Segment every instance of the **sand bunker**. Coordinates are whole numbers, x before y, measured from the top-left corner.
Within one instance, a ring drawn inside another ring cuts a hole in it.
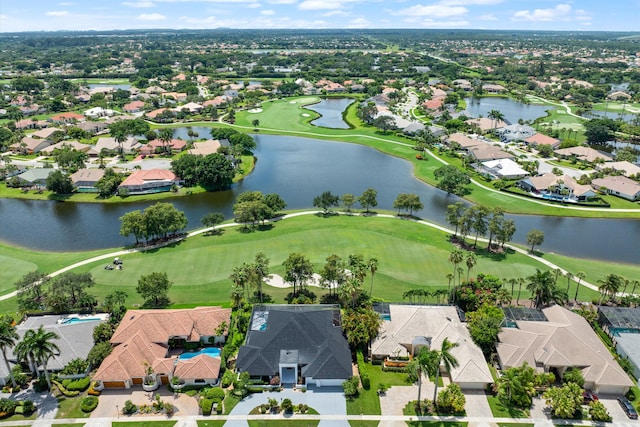
[[[249,113],[259,113],[263,111],[263,109],[259,108],[256,108],[248,110]]]
[[[267,285],[278,288],[288,288],[293,287],[293,284],[284,281],[284,280],[280,275],[276,274],[271,274],[263,280]],[[308,286],[321,287],[321,276],[315,273],[314,273],[311,280],[307,284]],[[336,288],[338,284],[333,283],[331,287]]]

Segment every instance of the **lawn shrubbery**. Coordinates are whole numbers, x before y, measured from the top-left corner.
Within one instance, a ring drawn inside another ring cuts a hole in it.
[[[67,390],[66,388],[63,384],[56,380],[52,380],[52,382],[59,390],[65,397],[75,397],[79,395],[81,391],[73,390],[75,391]]]
[[[80,407],[83,412],[87,413],[91,412],[96,409],[97,406],[99,402],[98,398],[95,396],[87,396],[82,399],[81,405]]]
[[[89,377],[79,378],[81,379],[72,380],[66,379],[62,381],[62,385],[69,391],[79,391],[77,392],[85,391],[89,386],[91,382]]]
[[[354,377],[354,376],[343,382],[342,386],[344,391],[345,396],[348,398],[354,398],[358,396],[359,392],[359,384],[360,382],[358,377]]]
[[[211,415],[212,408],[214,401],[211,399],[204,398],[200,400],[199,405],[202,411],[203,416],[204,415]]]
[[[8,417],[15,414],[19,414],[24,416],[28,416],[35,411],[36,408],[34,404],[31,400],[18,401],[6,398],[0,398],[0,418]]]
[[[125,415],[131,415],[137,412],[138,408],[131,400],[127,400],[121,412]]]
[[[357,363],[360,376],[361,384],[362,382],[362,387],[366,390],[370,390],[370,378],[369,374],[367,370],[367,366],[364,360],[364,356],[362,351],[358,351],[357,356]]]

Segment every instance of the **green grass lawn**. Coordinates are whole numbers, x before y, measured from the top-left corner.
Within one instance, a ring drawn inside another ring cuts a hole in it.
[[[361,389],[359,396],[355,399],[347,399],[347,414],[352,415],[366,414],[371,415],[381,415],[380,401],[377,391],[379,384],[385,384],[388,386],[406,386],[410,384],[406,381],[407,376],[405,373],[393,372],[386,372],[382,370],[380,365],[372,365],[367,362],[367,371],[369,374],[371,386],[369,390]]]
[[[75,397],[67,397],[60,395],[57,396],[58,400],[58,411],[55,417],[61,419],[76,418],[88,418],[91,414],[83,412],[80,408],[83,397],[87,396],[86,392],[84,392],[79,395]]]
[[[431,290],[447,287],[446,275],[453,270],[447,258],[454,247],[449,241],[448,234],[414,222],[388,218],[345,216],[318,217],[312,214],[280,221],[262,231],[249,232],[241,227],[225,229],[221,235],[196,236],[171,247],[123,256],[125,270],[104,270],[105,260],[77,268],[76,272],[91,272],[97,285],[90,290],[101,300],[112,290],[121,289],[128,293],[127,305],[140,304],[142,300],[135,291],[140,276],[156,272],[166,272],[173,284],[168,296],[177,307],[191,307],[204,304],[228,304],[231,283],[228,278],[233,268],[245,262],[251,262],[257,252],[264,251],[270,259],[270,273],[284,274],[282,263],[291,252],[304,253],[312,262],[316,271],[321,269],[327,257],[334,253],[346,258],[349,254],[360,253],[366,258],[378,257],[380,266],[374,277],[373,296],[389,301],[402,301],[402,294],[409,289],[421,288]],[[37,269],[49,273],[65,266],[110,250],[75,253],[42,253],[0,245],[0,255],[3,265],[0,289],[4,294],[13,290],[13,284],[27,272]],[[504,256],[487,255],[483,250],[477,250],[478,262],[470,274],[487,273],[506,279],[531,276],[537,268],[545,270],[545,266],[526,256],[516,253],[509,253]],[[627,278],[640,277],[640,265],[616,264],[596,261],[589,262],[553,254],[541,254],[544,258],[575,274],[583,270],[587,275],[587,280],[594,283],[608,272],[615,272]],[[282,302],[290,290],[266,287],[265,292],[271,295],[276,302]],[[16,302],[14,298],[0,302],[0,310],[7,312],[16,311]],[[579,299],[589,301],[599,294],[581,286]],[[523,289],[520,296],[521,301],[529,297],[529,292]],[[569,293],[572,298],[577,283],[572,282]],[[312,288],[318,296],[324,291],[319,288]],[[514,301],[518,290],[517,285],[514,290]],[[567,279],[560,279],[561,286]],[[370,286],[369,277],[365,285]]]
[[[529,416],[527,412],[515,407],[511,408],[504,405],[497,397],[493,396],[487,396],[487,399],[492,412],[493,416],[497,418],[525,418]]]

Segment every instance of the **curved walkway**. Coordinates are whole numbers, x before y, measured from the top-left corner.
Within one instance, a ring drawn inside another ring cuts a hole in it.
[[[243,224],[234,222],[196,230],[191,232],[184,236],[154,245],[115,251],[89,258],[70,265],[49,274],[48,277],[54,277],[78,267],[98,261],[112,258],[134,253],[157,249],[172,244],[190,237],[205,233],[216,229],[240,226]],[[531,258],[542,264],[554,269],[560,270],[565,275],[567,271],[554,264],[549,261],[535,255],[522,248],[513,245],[505,244],[506,247]],[[445,227],[425,220],[402,217],[402,220],[409,220],[453,235],[454,231]],[[299,212],[288,214],[275,218],[268,222],[273,222],[305,215],[314,215],[324,212],[317,210]],[[342,212],[337,212],[341,215],[349,215],[368,216],[372,218],[399,218],[395,215],[387,214],[358,214]],[[17,290],[0,296],[0,301],[12,298],[17,295]],[[586,281],[581,281],[579,284],[593,290],[598,291],[598,287]],[[479,237],[477,241],[488,242],[488,239]]]

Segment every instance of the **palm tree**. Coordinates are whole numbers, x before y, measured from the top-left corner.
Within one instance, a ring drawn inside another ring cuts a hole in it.
[[[577,304],[578,291],[579,291],[580,282],[586,278],[586,274],[584,272],[580,271],[576,274],[576,278],[578,279],[577,284],[577,286],[575,294],[574,300]]]
[[[472,252],[468,252],[466,255],[465,261],[467,268],[467,281],[469,281],[470,271],[477,263],[477,259],[475,254]]]
[[[444,363],[447,373],[450,373],[451,368],[454,368],[458,366],[458,362],[456,358],[450,353],[452,349],[458,346],[458,343],[453,343],[449,341],[448,337],[445,337],[442,342],[441,347],[437,354],[438,357],[437,362],[435,376],[435,386],[434,393],[433,402],[436,402],[437,395],[438,383],[440,371],[440,364]]]
[[[503,113],[502,114],[499,110],[493,109],[488,113],[487,117],[491,119],[493,119],[493,128],[495,129],[497,126],[497,122],[499,121],[503,121],[505,117]]]
[[[622,277],[616,274],[610,273],[604,279],[600,279],[597,281],[599,284],[599,289],[602,295],[599,304],[601,304],[605,296],[609,294],[609,301],[614,297],[619,290],[621,285],[622,285],[623,279]]]
[[[516,305],[519,305],[519,301],[521,293],[522,288],[523,284],[524,286],[525,280],[524,278],[518,278],[517,280],[519,287],[518,292],[517,301]]]
[[[636,288],[640,283],[640,281],[636,280],[633,280],[632,282],[633,286],[631,294],[635,295],[635,292]]]
[[[449,303],[451,282],[455,277],[453,273],[448,273],[447,276],[448,281],[447,296],[447,303],[448,301]]]
[[[572,273],[568,271],[565,274],[566,279],[567,277],[567,288],[566,292],[568,296],[569,295],[570,285],[572,278],[574,277]]]
[[[13,373],[10,367],[6,353],[7,348],[13,348],[16,342],[19,338],[12,321],[9,317],[5,316],[0,320],[0,347],[7,371],[9,374],[13,387],[16,388],[17,384],[13,375]]]
[[[436,357],[437,357],[436,352],[428,350],[426,347],[422,347],[419,352],[408,365],[408,370],[417,377],[418,383],[418,397],[417,402],[418,408],[418,412],[421,413],[421,397],[422,379],[424,372],[429,373],[433,368]]]
[[[162,129],[159,133],[159,139],[163,144],[163,151],[166,155],[169,151],[168,148],[173,138],[173,130],[168,128],[164,128],[166,129]]]
[[[367,262],[367,266],[369,269],[371,273],[370,290],[370,297],[372,296],[373,284],[373,282],[374,276],[378,268],[379,263],[377,259],[378,258],[372,257]]]
[[[38,330],[28,330],[25,334],[22,341],[16,347],[16,354],[18,351],[18,346],[22,347],[20,353],[30,354],[35,363],[36,372],[40,364],[42,366],[49,389],[51,389],[51,382],[47,366],[49,359],[60,352],[58,345],[52,341],[61,338],[54,332],[45,330],[42,324]]]
[[[457,270],[457,266],[461,263],[462,263],[464,259],[464,255],[462,251],[458,249],[454,249],[450,254],[448,259],[453,265],[453,272],[455,276],[455,274]],[[454,282],[454,287],[455,285],[455,280]]]
[[[529,282],[527,285],[527,289],[531,291],[534,297],[533,302],[536,309],[539,309],[550,304],[552,301],[560,305],[564,303],[567,297],[564,291],[556,287],[555,280],[551,271],[542,272],[537,269],[535,274],[528,277]]]

